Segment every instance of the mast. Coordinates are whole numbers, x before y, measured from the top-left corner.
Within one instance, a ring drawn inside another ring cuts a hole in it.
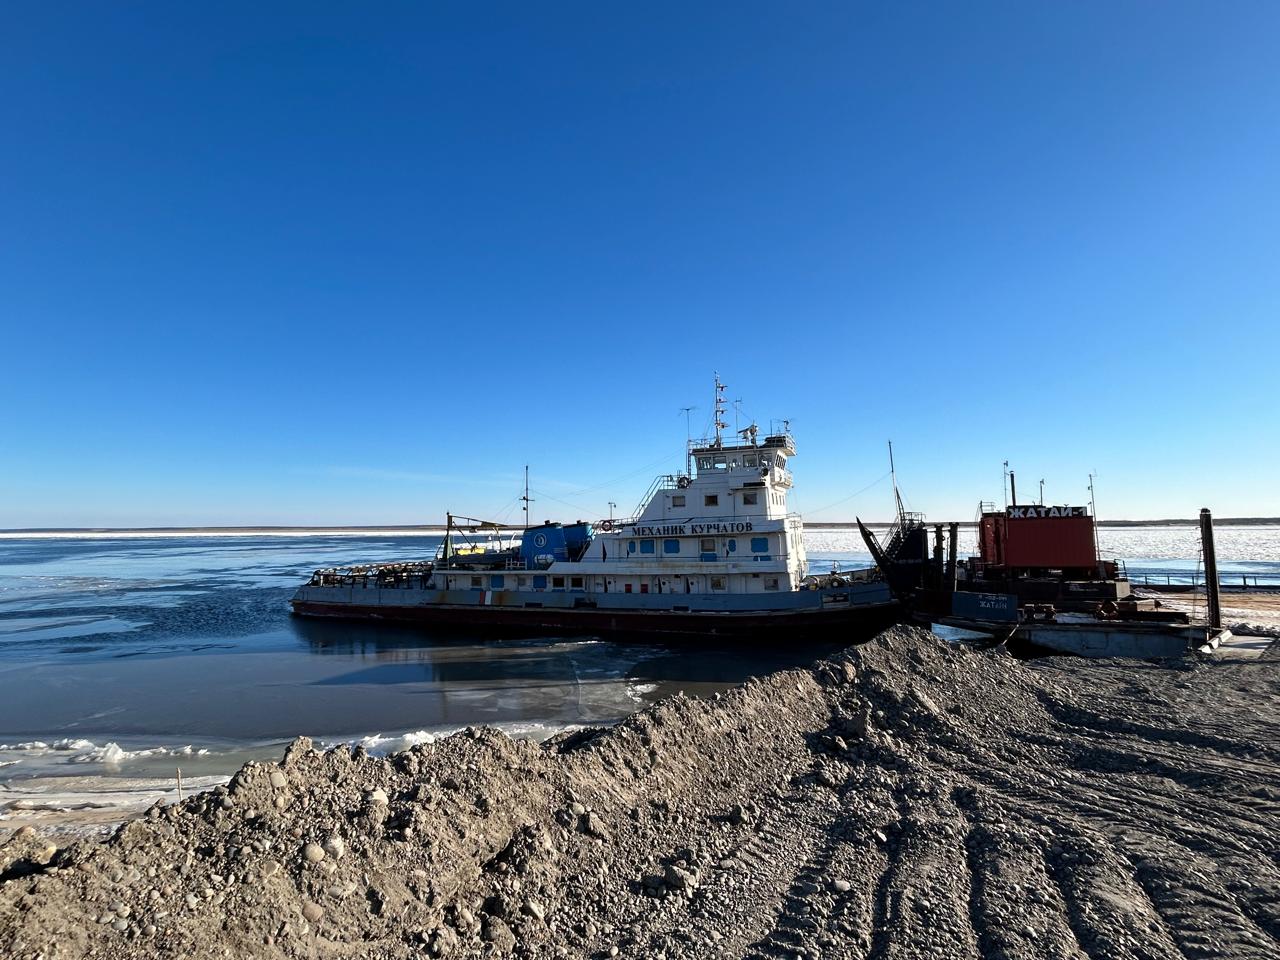
[[[896,480],[896,471],[893,452],[892,441],[888,440],[888,445],[891,473],[891,478],[897,513],[897,519],[901,523],[904,516],[904,509],[898,486]]]
[[[714,446],[717,450],[722,447],[722,431],[727,427],[727,423],[723,419],[726,412],[724,392],[727,386],[719,380],[718,371],[714,375],[715,384],[714,403],[714,429],[715,433]]]
[[[529,505],[532,501],[529,495],[529,468],[527,463],[524,468],[524,493],[522,497],[525,525],[526,530],[529,526]]]

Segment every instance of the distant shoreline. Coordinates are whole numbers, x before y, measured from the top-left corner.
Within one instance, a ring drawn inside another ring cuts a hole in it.
[[[321,535],[344,536],[393,535],[400,536],[439,536],[445,534],[445,527],[437,525],[377,525],[363,526],[338,525],[334,526],[231,526],[92,528],[22,528],[0,529],[0,539],[219,536],[312,536]],[[1177,526],[1195,527],[1199,520],[1181,518],[1154,520],[1100,520],[1098,526],[1106,528]],[[1250,517],[1246,518],[1215,518],[1215,526],[1253,526],[1280,525],[1280,517]],[[856,521],[815,522],[804,523],[805,528],[815,530],[857,529]],[[883,528],[891,526],[891,521],[866,521],[868,527]],[[961,521],[959,525],[966,528],[975,527],[974,521]],[[504,532],[519,531],[521,526],[501,527]]]

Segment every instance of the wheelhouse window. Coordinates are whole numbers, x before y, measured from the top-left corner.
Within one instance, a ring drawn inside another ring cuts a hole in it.
[[[663,550],[664,554],[678,554],[680,551],[680,541],[677,539],[671,538],[673,539],[664,539],[663,544]]]
[[[718,506],[718,494],[708,494],[704,496],[704,506],[711,507]]]
[[[758,491],[752,491],[742,493],[742,502],[744,506],[753,506],[758,504]]]
[[[682,494],[672,495],[671,502],[672,507],[686,507],[686,496]]]
[[[753,454],[745,454],[742,459],[742,463],[744,467],[756,467],[758,463],[757,455]]]
[[[697,464],[699,471],[712,469],[713,459],[708,456],[698,457]]]
[[[655,541],[652,539],[645,539],[640,541],[640,554],[653,554],[655,551]]]

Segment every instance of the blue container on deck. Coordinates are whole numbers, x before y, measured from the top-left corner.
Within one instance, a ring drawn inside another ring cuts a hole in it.
[[[590,523],[580,521],[563,528],[566,545],[570,558],[576,561],[582,556],[593,537],[593,529]]]
[[[556,561],[568,561],[569,555],[564,527],[557,523],[548,523],[526,529],[521,540],[520,555],[527,569],[543,568]]]

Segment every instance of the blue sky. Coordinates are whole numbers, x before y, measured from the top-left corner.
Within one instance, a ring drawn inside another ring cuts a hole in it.
[[[1096,470],[1101,516],[1280,515],[1277,317],[1280,306],[1280,65],[1275,3],[514,5],[510,4],[47,4],[8,9],[0,36],[0,125],[0,526],[435,522],[446,509],[483,516],[510,510],[529,462],[541,518],[627,512],[656,473],[682,464],[685,404],[706,424],[716,369],[748,418],[790,417],[798,443],[796,505],[814,520],[888,516],[885,439],[894,439],[904,493],[934,519],[970,518],[978,499],[1000,500],[1001,461],[1009,459],[1027,491],[1044,476],[1048,500],[1081,502]]]

